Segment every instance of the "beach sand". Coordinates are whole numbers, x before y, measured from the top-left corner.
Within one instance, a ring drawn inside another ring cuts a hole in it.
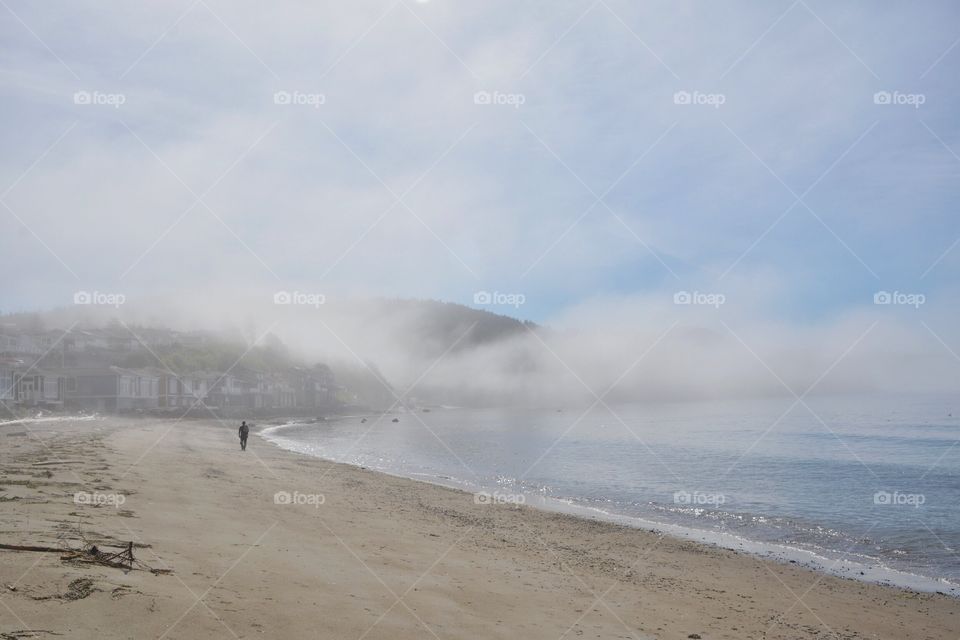
[[[923,639],[960,637],[960,600],[865,584],[645,531],[517,506],[476,504],[472,495],[282,451],[254,434],[246,453],[239,450],[235,426],[215,422],[109,418],[95,421],[0,425],[0,544],[55,546],[91,541],[121,545],[133,540],[135,556],[151,568],[172,569],[168,575],[63,561],[57,553],[0,550],[0,638],[158,638],[211,640],[217,638],[552,638],[864,638]],[[120,506],[74,503],[77,491],[103,502],[123,495]],[[289,494],[294,504],[277,504],[276,493]]]

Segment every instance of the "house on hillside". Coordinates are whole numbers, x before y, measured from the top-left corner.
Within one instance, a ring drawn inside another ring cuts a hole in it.
[[[68,344],[71,348],[78,351],[86,351],[92,349],[107,349],[109,345],[107,338],[98,332],[79,330],[75,330],[70,333]]]
[[[142,340],[144,344],[153,349],[171,347],[176,341],[176,334],[169,330],[164,329],[142,328],[134,328],[133,332]]]
[[[174,333],[172,344],[179,345],[183,347],[192,348],[204,346],[210,342],[209,336],[206,333],[194,331],[195,332]]]
[[[69,346],[77,351],[100,350],[105,350],[125,352],[140,350],[143,346],[136,336],[126,329],[121,327],[110,327],[105,329],[77,330],[70,332]]]
[[[71,346],[71,331],[66,331],[53,329],[30,334],[31,338],[45,353],[52,350],[57,351],[64,349],[69,349]]]
[[[134,351],[143,349],[143,345],[139,339],[129,329],[118,327],[112,327],[99,331],[104,337],[107,344],[107,349],[114,351],[119,351],[123,352]]]
[[[0,357],[32,356],[37,357],[43,354],[43,350],[40,344],[30,336],[16,333],[0,334]]]

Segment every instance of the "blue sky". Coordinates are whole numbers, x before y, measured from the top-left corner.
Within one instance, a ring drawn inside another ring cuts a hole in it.
[[[472,304],[477,290],[523,293],[525,305],[493,309],[544,322],[560,322],[600,299],[630,302],[670,299],[677,290],[722,292],[750,318],[802,324],[824,323],[869,305],[876,290],[922,292],[932,301],[954,298],[960,239],[959,8],[955,3],[705,2],[455,2],[451,0],[264,4],[207,0],[142,6],[95,2],[46,3],[6,0],[0,19],[3,148],[0,152],[0,266],[7,275],[0,308],[7,311],[68,305],[77,289],[124,292],[129,301],[176,295],[300,289],[327,294],[430,297]],[[477,104],[476,92],[488,92],[496,104]],[[875,93],[888,91],[894,104],[877,104]]]

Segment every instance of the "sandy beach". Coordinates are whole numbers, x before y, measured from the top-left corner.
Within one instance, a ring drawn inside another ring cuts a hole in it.
[[[140,568],[130,571],[77,560],[66,561],[56,552],[0,550],[0,638],[371,638],[860,638],[931,639],[960,637],[960,600],[861,583],[635,529],[509,505],[475,504],[474,495],[285,452],[254,435],[246,452],[240,452],[234,426],[207,421],[107,418],[98,420],[6,424],[1,426],[0,544],[73,549],[90,542],[105,550],[132,542]]]

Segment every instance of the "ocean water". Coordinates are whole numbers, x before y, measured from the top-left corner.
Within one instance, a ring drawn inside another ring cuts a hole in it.
[[[960,595],[960,398],[940,397],[831,397],[804,400],[774,399],[747,402],[625,405],[578,410],[535,409],[436,409],[362,418],[352,417],[313,424],[292,423],[265,429],[264,438],[293,451],[473,491],[478,501],[523,503],[638,526],[805,565],[841,576]]]

